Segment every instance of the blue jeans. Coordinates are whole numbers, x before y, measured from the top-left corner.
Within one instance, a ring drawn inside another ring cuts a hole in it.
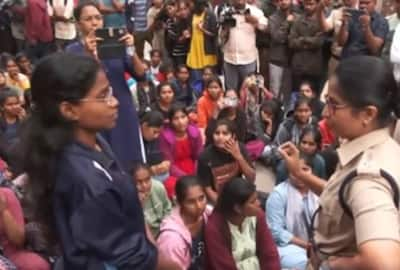
[[[304,270],[306,269],[307,261],[308,261],[307,257],[306,250],[302,248],[295,245],[289,244],[289,245],[282,247],[278,247],[278,252],[280,257],[281,267],[284,268],[291,269]]]

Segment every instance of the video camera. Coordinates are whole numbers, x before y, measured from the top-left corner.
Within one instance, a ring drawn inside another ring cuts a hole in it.
[[[230,5],[225,7],[221,14],[219,22],[222,27],[232,28],[236,26],[237,22],[235,18],[234,19],[234,15],[238,14],[242,15],[246,15],[250,14],[250,9],[240,10],[236,10],[232,5],[231,7]]]

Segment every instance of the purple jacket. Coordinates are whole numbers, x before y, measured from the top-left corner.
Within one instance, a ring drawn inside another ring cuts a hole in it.
[[[176,167],[174,163],[175,159],[175,153],[176,137],[174,131],[168,126],[161,131],[160,138],[160,149],[163,154],[165,159],[171,161],[171,166],[170,173],[172,176],[179,177],[186,175],[186,173],[181,170],[177,167]],[[187,129],[188,136],[190,141],[192,153],[192,157],[196,165],[199,156],[203,149],[203,144],[201,135],[199,129],[193,125],[189,125]]]

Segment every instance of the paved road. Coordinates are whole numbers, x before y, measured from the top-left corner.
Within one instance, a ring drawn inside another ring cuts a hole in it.
[[[275,176],[271,169],[266,167],[260,163],[256,163],[256,185],[258,190],[269,193],[271,192],[275,184]]]

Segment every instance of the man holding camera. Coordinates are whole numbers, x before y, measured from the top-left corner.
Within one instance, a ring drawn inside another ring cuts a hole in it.
[[[244,79],[250,74],[256,72],[256,64],[258,55],[258,51],[256,45],[256,30],[265,31],[267,26],[267,19],[261,10],[253,5],[248,5],[245,0],[233,0],[233,6],[226,6],[222,11],[219,19],[222,25],[222,30],[226,32],[226,37],[222,44],[222,48],[224,55],[224,67],[225,83],[226,89],[234,89],[238,91]]]
[[[341,56],[342,51],[343,47],[339,46],[337,37],[339,35],[342,23],[343,13],[348,9],[355,9],[358,4],[358,0],[343,0],[343,6],[333,9],[330,13],[328,17],[326,17],[326,13],[332,6],[332,0],[321,0],[318,5],[317,11],[317,15],[320,25],[320,26],[325,33],[329,33],[333,31],[333,35],[334,39],[331,48],[331,56],[329,60],[328,69],[328,75],[332,75],[339,63]]]
[[[343,47],[341,58],[343,59],[354,56],[361,55],[379,55],[384,44],[385,38],[389,30],[388,28],[388,24],[384,16],[375,11],[376,0],[359,0],[359,9],[346,9],[343,13],[342,25],[341,26],[338,37],[338,44]]]

